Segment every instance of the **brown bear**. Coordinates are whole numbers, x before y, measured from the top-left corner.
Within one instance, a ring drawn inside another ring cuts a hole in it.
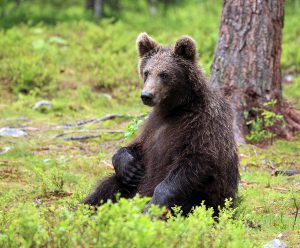
[[[141,96],[143,103],[153,108],[136,139],[127,146],[118,150],[111,160],[116,173],[104,180],[95,188],[97,189],[82,202],[96,206],[110,199],[115,202],[115,194],[120,193],[122,197],[130,198],[137,194],[152,197],[144,212],[153,204],[170,208],[176,205],[181,207],[183,214],[188,214],[193,207],[199,205],[204,201],[205,205],[217,211],[219,206],[223,205],[226,198],[235,199],[239,180],[239,173],[238,169],[239,161],[232,126],[232,113],[229,105],[223,97],[209,85],[198,63],[196,47],[194,40],[186,35],[179,39],[173,47],[165,47],[157,43],[144,32],[137,37],[137,47],[140,59],[139,71],[144,82],[144,86]]]

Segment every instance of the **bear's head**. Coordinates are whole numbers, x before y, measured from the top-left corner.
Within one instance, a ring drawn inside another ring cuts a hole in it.
[[[141,96],[143,103],[150,106],[159,106],[165,108],[171,109],[189,102],[195,97],[195,91],[193,85],[193,81],[197,80],[198,64],[196,46],[194,40],[188,36],[184,36],[177,40],[175,45],[170,47],[164,47],[155,41],[145,33],[141,33],[137,39],[137,48],[140,59],[139,71],[144,83],[144,84]]]

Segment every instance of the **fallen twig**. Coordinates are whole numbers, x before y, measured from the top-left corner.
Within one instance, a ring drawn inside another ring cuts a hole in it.
[[[5,118],[0,117],[0,120],[9,121],[16,121],[23,122],[27,122],[31,121],[31,120],[25,117],[15,117],[17,118],[13,117]]]
[[[102,133],[124,133],[124,131],[122,130],[114,130],[102,129],[98,129],[96,130],[79,130],[69,131],[63,132],[59,134],[56,135],[55,138],[59,138],[63,136],[75,133],[84,133],[88,132],[95,131]]]
[[[277,170],[272,161],[269,161],[268,165],[271,169],[272,171],[276,171]]]
[[[300,171],[298,170],[286,169],[288,170],[276,170],[274,173],[275,176],[281,175],[290,176],[298,174],[300,174]]]
[[[257,164],[253,163],[249,163],[244,166],[243,167],[243,171],[246,172],[247,172],[247,168],[251,166],[256,167],[258,168],[259,166]]]
[[[68,127],[81,126],[88,124],[95,123],[103,121],[110,120],[118,118],[132,119],[133,118],[140,118],[145,116],[145,114],[134,115],[126,114],[108,114],[99,118],[86,120],[82,120],[78,121],[74,124],[65,124],[64,126]]]
[[[242,187],[254,187],[254,185],[252,185],[258,183],[256,181],[244,180],[240,180],[240,185],[241,183]]]
[[[101,160],[102,163],[106,165],[105,166],[109,167],[110,168],[114,169],[113,165],[110,163],[104,160]]]
[[[293,230],[294,230],[298,215],[299,211],[299,207],[296,200],[295,196],[293,196],[293,199],[294,205],[296,209],[294,220],[293,225]]]
[[[123,118],[127,116],[126,115],[116,114],[108,114],[104,116],[99,118],[86,120],[81,120],[76,122],[77,127],[78,126],[81,126],[86,124],[100,122],[100,121],[104,121],[113,119],[123,117]]]
[[[68,141],[74,141],[78,140],[76,141],[84,140],[88,139],[101,137],[101,135],[99,134],[90,134],[92,135],[76,136],[64,137],[61,139]]]

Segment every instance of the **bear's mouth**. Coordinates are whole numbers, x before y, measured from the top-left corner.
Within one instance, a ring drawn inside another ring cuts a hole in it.
[[[153,100],[151,99],[145,99],[147,100],[142,99],[143,104],[148,106],[153,107],[155,104]]]

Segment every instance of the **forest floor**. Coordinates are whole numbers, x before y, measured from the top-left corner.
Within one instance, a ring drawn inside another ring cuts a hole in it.
[[[72,202],[78,202],[91,191],[97,181],[107,173],[112,173],[111,157],[118,147],[126,144],[125,135],[129,130],[128,125],[133,118],[126,115],[138,116],[148,111],[139,101],[135,101],[130,105],[121,105],[116,103],[107,96],[110,103],[108,107],[98,108],[97,110],[91,109],[88,103],[84,104],[76,102],[79,96],[74,94],[70,107],[76,109],[80,108],[75,115],[66,114],[61,111],[55,111],[55,105],[45,106],[37,110],[32,109],[34,103],[31,98],[9,103],[1,102],[0,109],[6,114],[1,116],[0,127],[5,128],[16,128],[19,132],[20,137],[10,137],[4,136],[0,138],[0,187],[1,197],[0,210],[3,215],[12,210],[12,216],[20,214],[15,210],[22,202],[49,209],[56,209],[66,207]],[[300,175],[287,176],[284,171],[289,170],[300,170],[300,136],[296,135],[291,141],[277,140],[271,145],[261,149],[253,145],[242,145],[239,150],[241,165],[240,169],[241,175],[239,194],[242,200],[239,206],[238,215],[242,218],[247,231],[244,236],[261,244],[279,237],[292,247],[299,245],[300,223],[298,215],[300,206]],[[124,116],[101,121],[96,119],[111,114],[119,114]],[[10,220],[3,216],[1,222],[3,226],[11,226]],[[85,120],[94,120],[85,124]],[[43,216],[47,221],[50,216]],[[91,135],[100,135],[92,138]],[[79,89],[76,93],[81,94]]]

